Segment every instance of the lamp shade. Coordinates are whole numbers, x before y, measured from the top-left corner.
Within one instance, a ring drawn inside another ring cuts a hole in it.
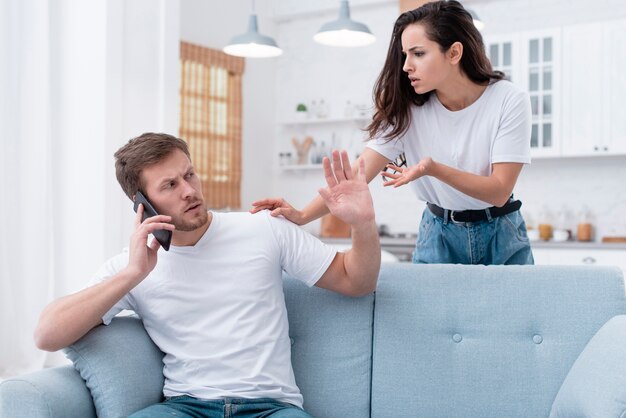
[[[222,49],[226,54],[242,57],[258,58],[279,56],[283,52],[272,38],[258,33],[257,14],[250,14],[248,29],[246,33],[233,37],[227,46]]]
[[[313,38],[318,43],[331,46],[348,47],[365,46],[374,42],[376,38],[365,24],[352,20],[350,17],[349,5],[347,0],[340,1],[340,10],[338,19],[327,23],[323,25]]]

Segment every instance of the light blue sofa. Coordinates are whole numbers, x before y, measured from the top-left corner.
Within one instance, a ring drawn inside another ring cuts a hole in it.
[[[624,389],[626,354],[621,346],[626,345],[626,303],[622,273],[616,268],[586,267],[417,265],[384,263],[376,293],[363,298],[349,298],[316,288],[310,289],[292,279],[285,280],[285,295],[288,309],[294,371],[305,400],[305,407],[314,417],[426,417],[535,418],[551,416],[616,418],[625,416]],[[0,383],[0,417],[96,417],[120,417],[159,400],[163,383],[161,355],[142,328],[140,319],[116,318],[109,327],[98,327],[66,351],[80,373],[71,366],[48,369]]]

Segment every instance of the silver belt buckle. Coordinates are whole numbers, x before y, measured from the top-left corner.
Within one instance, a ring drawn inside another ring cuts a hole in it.
[[[450,213],[450,219],[451,219],[453,223],[458,224],[463,224],[466,222],[456,221],[454,217],[455,211],[451,210]]]

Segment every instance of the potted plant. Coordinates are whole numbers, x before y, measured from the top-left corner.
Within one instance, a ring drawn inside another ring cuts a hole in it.
[[[307,118],[308,118],[308,111],[307,106],[303,103],[298,103],[296,107],[296,116],[298,120],[303,120]]]

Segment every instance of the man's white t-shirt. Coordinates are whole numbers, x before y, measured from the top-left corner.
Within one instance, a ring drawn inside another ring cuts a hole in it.
[[[103,322],[108,325],[112,318],[123,309],[133,310],[141,316],[144,326],[154,342],[164,353],[165,397],[188,395],[203,399],[217,399],[225,397],[254,398],[271,398],[302,407],[303,399],[296,384],[291,364],[291,348],[282,282],[282,270],[311,287],[321,277],[335,257],[336,251],[285,219],[271,217],[267,210],[253,215],[248,213],[214,213],[210,226],[196,245],[188,247],[171,246],[169,253],[159,249],[157,265],[153,271],[103,316]],[[128,255],[126,251],[106,262],[96,275],[95,281],[101,281],[114,275],[128,264]]]
[[[491,164],[508,162],[529,164],[531,160],[530,153],[531,121],[531,106],[528,94],[508,81],[502,80],[490,84],[479,98],[468,107],[458,111],[451,111],[445,108],[434,93],[423,106],[411,106],[411,124],[405,134],[388,142],[384,138],[372,139],[367,146],[393,161],[404,151],[408,166],[415,165],[423,158],[430,157],[435,161],[463,171],[483,176],[491,175]],[[431,176],[425,176],[409,183],[418,198],[424,201],[434,203],[444,208],[454,210],[483,209],[492,205],[467,195]]]

